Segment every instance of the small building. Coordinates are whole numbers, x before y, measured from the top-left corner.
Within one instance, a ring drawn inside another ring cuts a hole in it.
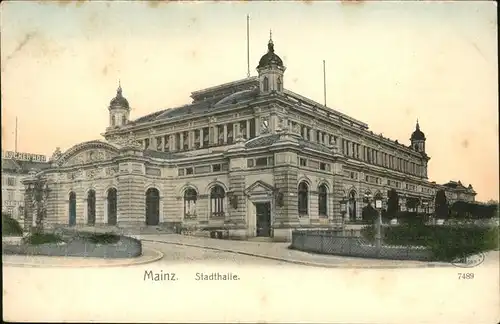
[[[2,151],[2,212],[10,214],[15,219],[22,223],[24,216],[24,186],[21,180],[26,177],[30,170],[41,171],[51,166],[47,163],[44,155],[29,153],[22,153],[10,151]]]

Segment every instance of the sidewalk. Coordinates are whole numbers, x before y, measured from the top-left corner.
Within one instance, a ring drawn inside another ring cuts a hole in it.
[[[379,268],[383,269],[394,268],[418,268],[441,267],[453,267],[451,263],[433,262],[409,261],[394,260],[372,259],[326,255],[315,254],[289,249],[290,243],[260,242],[224,240],[187,236],[174,234],[152,235],[147,234],[145,235],[133,235],[133,237],[144,241],[188,246],[234,253],[305,265],[312,266],[332,268]]]
[[[39,267],[43,268],[50,267],[69,267],[73,268],[90,267],[118,267],[138,265],[150,263],[160,260],[163,256],[163,253],[154,249],[148,248],[143,248],[143,252],[141,256],[134,258],[108,259],[100,258],[70,257],[33,256],[23,255],[3,255],[2,266],[25,267]]]

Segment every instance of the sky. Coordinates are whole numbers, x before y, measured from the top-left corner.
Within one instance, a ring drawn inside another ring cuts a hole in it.
[[[50,2],[21,2],[3,1],[1,5],[1,80],[2,150],[14,150],[16,116],[18,121],[18,151],[51,155],[57,146],[64,150],[84,141],[100,139],[109,122],[107,106],[116,93],[119,79],[132,108],[131,119],[159,110],[191,103],[190,92],[243,78],[247,76],[246,15],[250,15],[250,59],[251,75],[255,75],[259,58],[266,52],[271,28],[276,51],[287,67],[284,78],[284,87],[323,104],[323,59],[326,63],[327,106],[367,123],[373,132],[407,144],[417,119],[427,138],[426,147],[429,157],[429,180],[441,183],[453,180],[472,185],[478,193],[477,200],[499,199],[497,23],[496,2],[469,1],[423,2],[328,1],[322,2],[212,2],[194,3],[129,1],[91,2],[54,1]]]

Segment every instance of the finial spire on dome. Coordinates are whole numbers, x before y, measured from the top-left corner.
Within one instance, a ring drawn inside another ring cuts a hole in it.
[[[419,126],[419,122],[417,117],[416,125],[416,129],[419,130],[420,129]]]
[[[122,93],[121,81],[119,78],[119,85],[117,89],[117,95],[120,95],[121,97]]]
[[[268,51],[270,52],[274,52],[274,46],[272,38],[272,31],[270,28],[270,38],[268,44]]]

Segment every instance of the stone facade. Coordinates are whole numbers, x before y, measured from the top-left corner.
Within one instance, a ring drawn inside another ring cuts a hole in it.
[[[76,145],[64,153],[56,153],[51,161],[51,167],[37,175],[45,179],[50,189],[47,208],[50,212],[46,222],[62,224],[103,224],[138,227],[147,225],[190,228],[227,229],[232,236],[251,237],[260,233],[282,239],[290,239],[293,228],[329,228],[343,224],[341,201],[348,201],[354,212],[347,211],[346,218],[359,219],[364,205],[363,198],[366,193],[379,194],[386,198],[388,189],[395,188],[404,202],[405,197],[415,197],[432,203],[436,191],[442,188],[452,193],[458,189],[437,185],[427,180],[428,157],[425,151],[425,138],[418,125],[408,146],[370,132],[366,124],[283,88],[285,66],[274,52],[274,44],[270,41],[268,52],[259,63],[259,75],[191,93],[194,102],[180,107],[159,111],[132,121],[129,117],[130,109],[120,87],[110,105],[110,125],[104,134],[105,141],[91,141]],[[473,200],[475,193],[470,186],[462,194]]]

